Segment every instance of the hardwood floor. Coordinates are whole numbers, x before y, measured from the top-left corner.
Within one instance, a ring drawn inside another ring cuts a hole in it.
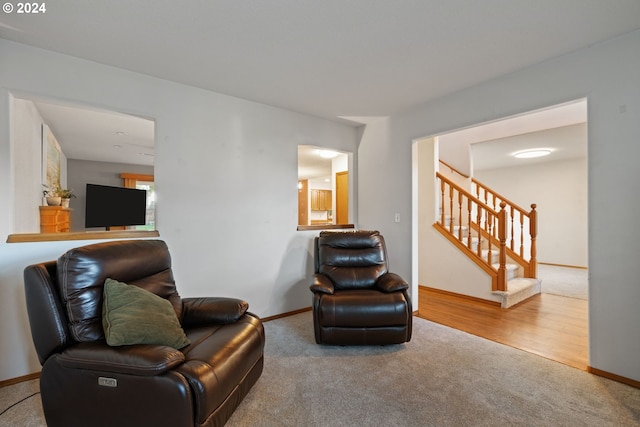
[[[560,362],[584,370],[588,367],[588,309],[586,300],[564,297],[548,294],[540,294],[508,309],[503,309],[498,306],[453,295],[445,294],[420,286],[418,316],[425,319],[451,327]]]

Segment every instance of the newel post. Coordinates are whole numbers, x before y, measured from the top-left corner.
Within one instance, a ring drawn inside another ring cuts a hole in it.
[[[506,204],[504,201],[499,204],[501,209],[498,214],[498,227],[499,251],[499,262],[497,286],[499,291],[506,291],[507,289],[506,251],[507,219],[507,213],[505,209]]]
[[[529,213],[531,245],[531,258],[529,264],[529,278],[537,278],[537,249],[536,245],[537,229],[537,217],[536,204],[531,204],[532,211]]]
[[[440,204],[441,224],[444,228],[445,224],[445,195],[445,184],[444,180],[440,179],[441,187],[441,202]]]

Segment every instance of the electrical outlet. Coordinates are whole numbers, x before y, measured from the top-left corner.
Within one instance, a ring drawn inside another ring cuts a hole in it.
[[[398,223],[400,222],[400,213],[395,213],[395,222]]]

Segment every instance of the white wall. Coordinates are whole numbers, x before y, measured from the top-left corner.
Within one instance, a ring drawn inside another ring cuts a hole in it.
[[[440,220],[439,205],[435,200],[441,200],[441,189],[435,178],[435,174],[442,166],[439,162],[437,138],[428,138],[415,143],[414,154],[414,164],[416,168],[417,178],[412,185],[417,186],[417,214],[419,219],[417,223],[418,254],[417,258],[418,266],[418,284],[423,286],[471,296],[485,300],[501,301],[500,296],[492,294],[492,280],[481,268],[433,227],[434,223]],[[461,185],[468,187],[469,179],[466,179],[444,167],[441,173],[459,181]]]
[[[345,125],[202,90],[6,41],[0,39],[0,185],[9,202],[0,204],[0,237],[12,233],[14,193],[12,178],[14,165],[10,161],[9,94],[63,101],[152,118],[156,120],[156,150],[157,228],[171,250],[176,281],[182,296],[231,296],[247,299],[251,310],[261,316],[269,316],[310,306],[311,296],[308,285],[313,263],[312,239],[316,232],[297,232],[297,146],[306,144],[355,153],[359,135],[356,129]],[[31,341],[24,303],[22,271],[29,263],[57,258],[67,249],[89,242],[76,242],[0,244],[0,287],[3,296],[0,300],[0,381],[39,371]],[[263,213],[255,217],[256,207]]]
[[[32,101],[16,98],[10,95],[9,99],[11,114],[11,129],[12,165],[19,165],[14,171],[13,179],[15,192],[13,207],[13,216],[14,222],[10,230],[14,233],[40,233],[40,220],[38,207],[42,205],[43,201],[44,180],[43,175],[42,142],[43,128],[46,124]],[[62,188],[67,188],[67,159],[64,152],[60,152],[60,184]]]
[[[587,173],[587,159],[562,160],[509,168],[483,170],[473,173],[477,179],[524,208],[529,209],[531,203],[535,203],[538,214],[537,255],[538,262],[583,267],[588,266]]]
[[[583,267],[588,267],[588,239],[587,202],[588,198],[587,147],[587,123],[581,123],[553,128],[471,145],[472,156],[474,157],[474,177],[529,212],[532,203],[537,204],[538,220],[537,251],[538,262]],[[488,168],[475,160],[476,154],[487,144],[492,145],[501,144],[505,153],[513,151],[523,142],[532,146],[559,146],[558,152],[540,159],[521,159],[517,167]],[[564,146],[574,146],[579,151],[574,158],[562,158]]]
[[[381,229],[390,245],[390,257],[398,274],[411,275],[412,243],[411,220],[393,224],[393,212],[407,212],[411,206],[411,145],[413,140],[586,97],[588,101],[588,168],[589,180],[588,205],[590,282],[589,295],[589,362],[591,367],[640,381],[640,327],[640,311],[636,308],[640,297],[640,241],[629,231],[640,209],[636,186],[640,178],[637,160],[640,156],[640,86],[637,79],[640,74],[640,32],[636,31],[623,37],[554,59],[461,91],[367,126],[358,150],[359,166],[359,222],[361,226]]]
[[[358,150],[358,170],[357,174],[358,186],[358,223],[360,229],[378,230],[384,236],[388,254],[390,271],[399,274],[412,284],[412,296],[414,300],[414,310],[417,310],[417,278],[411,282],[411,228],[412,218],[411,181],[412,177],[411,138],[404,145],[401,139],[391,138],[391,134],[400,130],[395,127],[395,121],[390,118],[381,118],[366,125]],[[395,222],[395,214],[400,214],[400,222]],[[396,141],[400,144],[395,146]]]
[[[12,97],[10,101],[12,109],[11,124],[13,130],[12,135],[17,142],[12,151],[12,163],[20,167],[16,169],[17,173],[14,177],[15,198],[14,203],[14,222],[11,228],[12,233],[39,233],[39,213],[37,206],[41,205],[43,200],[42,159],[42,126],[44,122],[33,102]]]

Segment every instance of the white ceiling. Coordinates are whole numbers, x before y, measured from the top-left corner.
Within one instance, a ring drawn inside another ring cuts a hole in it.
[[[134,71],[304,113],[334,119],[339,116],[388,116],[421,103],[563,54],[640,28],[640,0],[326,0],[218,0],[214,1],[130,0],[91,1],[83,0],[58,0],[46,3],[46,13],[37,15],[0,13],[0,37]]]
[[[32,100],[42,117],[58,140],[67,158],[72,159],[143,165],[154,165],[155,157],[155,121],[110,111],[99,110],[92,108],[58,104],[36,100]]]
[[[298,145],[298,179],[332,179],[332,165],[333,161],[332,158],[323,158],[320,154],[323,148],[307,145]],[[344,153],[335,151],[336,156],[346,155],[349,153]]]
[[[476,84],[640,28],[640,0],[354,0],[344,1],[284,0],[272,1],[256,0],[176,1],[162,0],[110,1],[59,0],[46,3],[46,13],[37,15],[0,13],[0,37],[58,52],[278,107],[326,118],[387,116]]]
[[[577,131],[558,131],[552,136],[544,131],[551,129],[565,128],[574,125],[587,123],[587,99],[581,99],[559,105],[459,130],[438,136],[439,144],[439,157],[453,167],[466,174],[471,174],[471,170],[493,169],[518,166],[528,164],[561,160],[583,158],[587,157],[587,143],[586,130],[581,133]],[[517,159],[512,156],[515,152],[528,150],[547,147],[553,151],[549,156],[532,159]],[[471,154],[473,165],[469,162],[469,146],[471,146]]]

